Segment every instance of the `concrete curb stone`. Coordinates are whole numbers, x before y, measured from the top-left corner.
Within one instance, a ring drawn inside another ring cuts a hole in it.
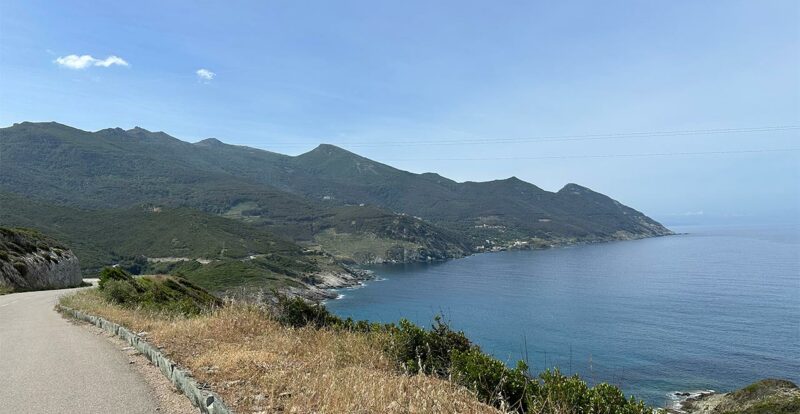
[[[105,331],[119,337],[145,356],[153,364],[159,368],[163,375],[169,379],[175,387],[179,390],[204,414],[233,414],[234,412],[226,406],[221,398],[216,393],[202,389],[190,374],[161,353],[157,348],[126,328],[97,316],[87,314],[58,304],[57,309],[72,318],[90,323],[99,327]]]

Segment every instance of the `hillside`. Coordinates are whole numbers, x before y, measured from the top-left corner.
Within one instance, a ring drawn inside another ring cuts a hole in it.
[[[215,293],[246,294],[273,288],[312,289],[315,285],[325,283],[344,286],[355,284],[363,276],[339,265],[329,256],[321,252],[309,251],[291,242],[280,239],[262,228],[245,223],[186,208],[160,208],[144,207],[95,211],[43,204],[17,196],[0,193],[0,222],[39,229],[69,243],[82,264],[85,276],[94,276],[104,266],[117,265],[134,273],[178,273]]]
[[[370,160],[334,146],[324,144],[307,153],[293,157],[247,147],[230,145],[211,138],[191,145],[161,132],[150,132],[143,129],[106,129],[92,133],[53,123],[22,123],[0,130],[4,162],[0,186],[7,191],[47,200],[89,208],[123,207],[142,202],[186,206],[216,213],[227,211],[244,202],[256,204],[259,215],[270,221],[292,225],[325,215],[331,205],[366,204],[409,215],[477,236],[509,234],[509,238],[520,237],[598,239],[642,237],[669,234],[668,230],[643,214],[589,189],[571,183],[557,192],[549,192],[514,177],[504,180],[458,183],[433,173],[413,174]]]
[[[0,221],[19,226],[33,227],[66,241],[71,245],[82,259],[86,272],[95,272],[105,265],[140,256],[152,258],[185,257],[196,259],[242,258],[254,253],[267,250],[288,255],[299,255],[300,247],[279,239],[267,232],[244,223],[207,214],[187,208],[168,209],[139,207],[123,209],[109,209],[96,211],[44,204],[8,194],[0,194]]]
[[[29,229],[0,227],[0,294],[16,291],[35,290],[72,287],[80,285],[82,281],[78,259],[68,247],[50,237]]]
[[[392,250],[407,244],[404,236],[394,239],[403,232],[384,231],[397,226],[398,214],[365,207],[363,222],[359,224],[359,210],[339,209],[341,204],[326,203],[278,189],[256,178],[265,172],[255,167],[262,164],[276,166],[285,156],[236,146],[235,157],[217,147],[233,147],[207,140],[198,144],[190,144],[161,133],[152,133],[139,128],[129,130],[107,129],[91,133],[55,123],[22,123],[9,128],[0,129],[0,144],[2,151],[0,166],[0,191],[37,201],[41,206],[68,207],[89,211],[116,210],[146,206],[157,208],[189,208],[207,213],[244,220],[288,240],[314,245],[316,235],[323,232],[351,233],[353,220],[361,230],[357,238],[381,238]],[[460,240],[451,245],[452,236],[436,236],[447,231],[427,224],[427,234],[433,241],[414,244],[410,257],[459,257],[469,253],[469,248]],[[17,210],[16,214],[35,224],[34,214]],[[377,252],[356,251],[356,257],[372,255]],[[401,219],[413,227],[419,220]],[[336,228],[345,223],[348,229]],[[384,250],[377,256],[388,256]]]
[[[328,200],[333,203],[356,204],[369,204],[419,217],[476,236],[476,240],[484,240],[486,236],[507,239],[535,237],[550,240],[565,238],[574,238],[587,240],[643,237],[670,234],[669,230],[643,214],[601,194],[575,184],[568,184],[557,192],[548,192],[515,177],[503,180],[458,183],[433,173],[415,174],[397,169],[368,159],[331,145],[323,144],[311,151],[296,157],[291,157],[245,147],[228,145],[215,141],[213,147],[227,158],[251,161],[224,163],[223,169],[232,174],[251,177],[259,182],[305,196],[314,200]]]
[[[137,127],[126,131],[118,128],[89,132],[56,123],[23,123],[0,130],[0,224],[31,227],[60,238],[72,244],[87,274],[114,263],[135,272],[155,270],[186,273],[187,278],[197,275],[207,288],[228,291],[240,284],[303,288],[316,284],[331,285],[315,278],[313,274],[353,275],[336,263],[387,263],[444,260],[483,251],[641,238],[670,234],[669,230],[643,214],[608,197],[573,183],[551,193],[514,177],[502,180],[459,183],[432,173],[416,174],[392,168],[331,145],[321,145],[310,152],[294,157],[208,139],[193,144]]]

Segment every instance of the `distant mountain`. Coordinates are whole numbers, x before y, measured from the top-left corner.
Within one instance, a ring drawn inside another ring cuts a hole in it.
[[[288,241],[328,252],[342,260],[364,263],[431,260],[462,256],[475,251],[639,238],[670,234],[669,230],[647,216],[608,197],[572,183],[554,193],[513,177],[489,182],[456,182],[433,173],[415,174],[381,164],[332,145],[325,144],[296,157],[230,144],[211,138],[191,144],[162,133],[138,128],[127,130],[116,128],[89,132],[56,123],[22,123],[0,129],[0,191],[8,195],[0,200],[15,213],[0,216],[3,220],[25,221],[18,224],[50,226],[36,210],[66,208],[99,217],[145,207],[174,209],[188,208],[221,219],[247,223],[242,240],[252,231],[266,231]],[[30,211],[7,204],[25,204]],[[13,203],[9,197],[29,201]]]

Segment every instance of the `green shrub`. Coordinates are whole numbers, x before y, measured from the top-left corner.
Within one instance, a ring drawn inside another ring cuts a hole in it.
[[[222,305],[222,301],[201,288],[184,279],[174,276],[155,276],[135,278],[120,268],[106,268],[101,271],[99,289],[108,300],[118,305],[186,315],[196,315]]]
[[[119,257],[116,261],[118,267],[122,269],[131,274],[141,274],[148,269],[150,265],[148,262],[146,257],[141,255],[131,256]]]
[[[510,369],[502,362],[484,353],[475,346],[466,351],[453,351],[451,359],[451,379],[455,382],[468,388],[475,392],[482,401],[504,408],[524,412],[528,406],[531,398],[535,393],[539,383],[529,380],[527,365],[520,361],[515,369]]]
[[[392,325],[384,325],[377,323],[370,323],[369,321],[363,320],[355,321],[351,318],[347,318],[339,323],[338,327],[342,328],[341,329],[353,332],[364,332],[381,331],[385,331],[389,329]]]
[[[539,376],[538,386],[534,388],[537,392],[529,400],[525,412],[553,413],[560,413],[625,414],[651,414],[653,410],[634,398],[626,399],[619,388],[603,382],[591,388],[577,375],[569,377],[562,374],[559,369],[547,370]]]
[[[428,374],[435,374],[441,376],[446,376],[450,373],[451,353],[455,351],[468,351],[472,345],[463,333],[452,331],[447,323],[443,321],[441,317],[437,316],[430,332],[404,319],[399,322],[399,326],[394,329],[391,342],[388,351],[401,365],[405,371],[414,374],[421,372]]]
[[[131,284],[135,286],[135,281],[133,277],[128,273],[120,268],[114,267],[106,267],[101,270],[99,277],[99,281],[98,286],[100,290],[103,290],[108,282],[112,280],[116,281],[125,282]]]
[[[397,327],[393,324],[371,323],[365,320],[355,321],[351,318],[343,319],[331,313],[321,303],[311,303],[299,297],[289,297],[280,293],[274,292],[277,299],[277,304],[272,310],[273,317],[284,326],[301,327],[310,325],[316,328],[327,328],[352,332],[385,332],[396,331]]]
[[[322,305],[318,303],[312,304],[299,297],[294,297],[290,298],[284,295],[277,295],[277,320],[285,326],[300,327],[311,325],[317,328],[337,326],[342,325],[343,321],[339,318],[331,313]]]
[[[109,279],[106,280],[102,289],[106,298],[114,303],[125,306],[128,305],[134,305],[139,303],[139,292],[134,284],[123,280]]]
[[[139,295],[139,306],[150,309],[190,315],[194,315],[223,305],[222,301],[201,288],[182,278],[173,276],[155,276],[136,279],[143,292]]]
[[[530,399],[527,409],[530,411],[547,413],[564,412],[590,412],[585,410],[589,403],[590,399],[590,390],[586,382],[576,375],[569,377],[562,374],[558,369],[550,370],[548,369],[539,375],[538,387],[536,388],[537,392],[534,398]]]
[[[616,414],[639,413],[646,408],[642,403],[640,408],[633,399],[630,403],[619,388],[606,383],[602,383],[596,385],[590,389],[589,395],[588,412],[602,414]]]

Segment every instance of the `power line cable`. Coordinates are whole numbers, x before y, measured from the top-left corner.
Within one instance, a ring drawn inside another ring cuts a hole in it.
[[[793,131],[800,130],[800,125],[783,125],[760,127],[712,129],[684,130],[641,132],[596,134],[542,136],[525,138],[490,138],[468,139],[422,140],[398,141],[366,142],[340,142],[336,145],[347,147],[372,147],[418,145],[450,145],[455,144],[464,145],[514,143],[578,141],[636,138],[671,137],[706,135],[740,134],[745,133]],[[315,145],[311,142],[275,142],[268,145],[273,146],[300,146]]]
[[[777,149],[762,149],[740,150],[718,151],[688,152],[646,153],[616,154],[582,155],[563,155],[543,156],[527,157],[523,156],[503,157],[460,158],[406,158],[384,159],[382,161],[477,161],[500,160],[536,160],[559,159],[585,159],[608,158],[625,158],[648,157],[682,156],[695,155],[718,155],[741,154],[767,153],[790,152],[799,152],[800,148],[779,148]]]

